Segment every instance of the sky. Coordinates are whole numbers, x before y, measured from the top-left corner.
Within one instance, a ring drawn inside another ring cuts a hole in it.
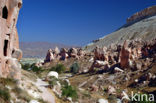
[[[60,43],[68,45],[72,45],[83,46],[89,43],[93,40],[95,40],[111,33],[126,23],[126,19],[133,14],[143,9],[153,5],[156,5],[156,0],[23,0],[23,5],[20,11],[17,26],[20,41],[25,42],[36,42],[40,41],[43,42]]]

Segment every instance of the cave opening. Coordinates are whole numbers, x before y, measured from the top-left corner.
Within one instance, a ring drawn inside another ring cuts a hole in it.
[[[3,50],[4,56],[7,56],[8,44],[9,41],[8,40],[4,40],[4,46]]]
[[[9,18],[8,17],[8,10],[6,6],[3,8],[2,15],[2,17],[5,19]]]

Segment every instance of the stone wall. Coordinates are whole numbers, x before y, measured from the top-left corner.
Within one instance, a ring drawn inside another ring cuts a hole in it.
[[[156,5],[154,6],[152,6],[145,9],[141,11],[136,13],[127,19],[127,23],[138,21],[147,17],[151,16],[156,15]]]
[[[22,5],[22,0],[0,0],[0,76],[2,77],[6,77],[11,76],[9,77],[19,78],[20,76],[20,64],[18,62],[22,56],[22,53],[19,49],[18,35],[16,25],[18,17],[18,14],[20,9]]]

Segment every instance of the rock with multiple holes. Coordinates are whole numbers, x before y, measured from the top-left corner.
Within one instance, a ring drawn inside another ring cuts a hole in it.
[[[6,77],[10,75],[10,74],[17,79],[21,78],[19,74],[20,70],[18,66],[17,68],[18,62],[15,61],[17,60],[20,60],[22,56],[22,52],[19,50],[19,46],[18,35],[16,25],[19,11],[22,5],[22,0],[0,0],[0,48],[0,76],[2,77]],[[11,70],[15,72],[13,73],[11,72],[10,70]],[[14,67],[13,70],[12,69],[11,67]],[[16,78],[17,77],[19,78]]]

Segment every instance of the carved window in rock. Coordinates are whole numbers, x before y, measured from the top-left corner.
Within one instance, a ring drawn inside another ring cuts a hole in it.
[[[8,17],[8,10],[6,6],[5,6],[2,11],[2,18],[7,19]]]
[[[8,52],[8,45],[9,41],[8,40],[4,40],[4,45],[3,50],[4,56],[7,56]]]
[[[20,1],[18,4],[18,8],[21,8],[22,7],[22,3]]]

